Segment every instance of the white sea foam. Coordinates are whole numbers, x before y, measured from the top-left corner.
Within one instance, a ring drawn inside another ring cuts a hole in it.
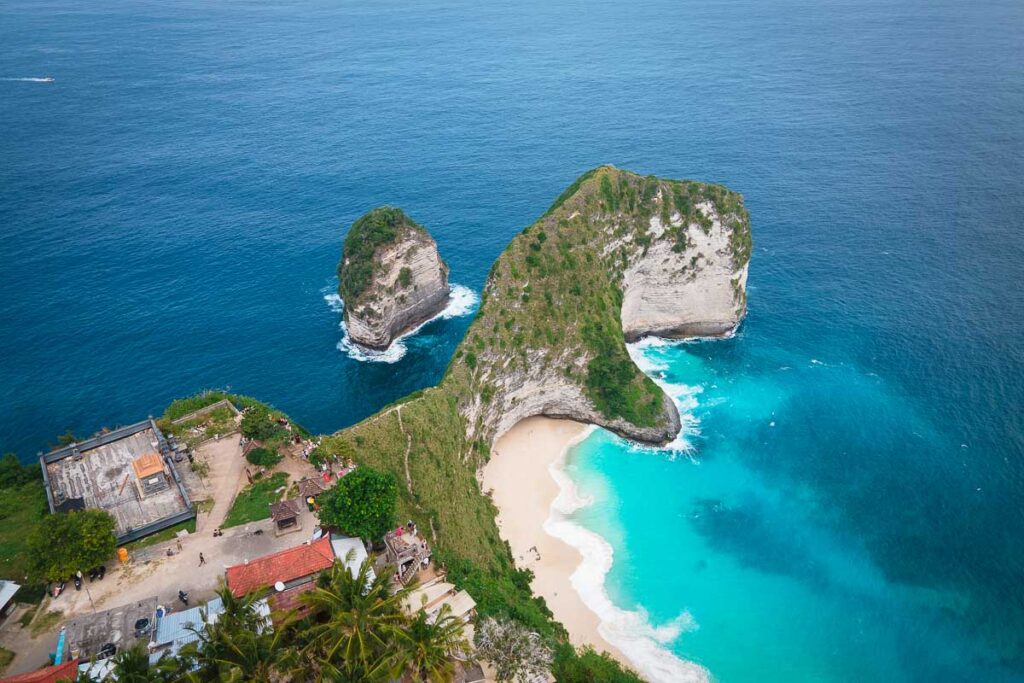
[[[0,78],[0,81],[13,82],[23,82],[46,83],[51,83],[55,81],[55,79],[51,77],[7,77],[3,78]]]
[[[698,405],[697,397],[703,391],[702,387],[670,382],[665,379],[666,364],[650,356],[645,350],[682,344],[687,341],[673,341],[649,337],[627,345],[628,353],[636,365],[657,384],[675,403],[681,422],[681,429],[675,439],[664,446],[658,447],[636,444],[630,444],[630,449],[663,452],[670,454],[681,454],[692,456],[695,450],[691,438],[700,435],[700,423],[694,412]]]
[[[697,664],[680,659],[666,648],[683,633],[698,629],[698,624],[688,612],[684,612],[668,623],[654,626],[645,610],[623,610],[613,604],[605,588],[605,578],[612,565],[613,549],[603,538],[568,519],[571,513],[591,503],[581,496],[573,481],[564,471],[564,454],[548,468],[560,489],[544,527],[545,532],[578,549],[584,560],[569,579],[583,602],[599,616],[598,630],[602,637],[622,652],[645,678],[656,683],[704,683],[709,680],[708,672]],[[584,438],[592,430],[588,430],[579,438]]]
[[[428,324],[438,319],[450,319],[471,314],[476,308],[480,300],[473,290],[458,284],[452,284],[449,303],[440,313],[406,333],[395,339],[387,349],[379,351],[364,348],[351,341],[343,318],[339,324],[343,336],[336,347],[357,361],[394,363],[400,360],[407,352],[406,340]],[[342,314],[345,304],[332,285],[321,290],[325,301],[332,311]]]

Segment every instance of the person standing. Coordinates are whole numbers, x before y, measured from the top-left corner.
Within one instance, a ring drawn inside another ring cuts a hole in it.
[[[205,558],[202,552],[200,552],[199,555],[199,566],[203,566],[206,562]]]

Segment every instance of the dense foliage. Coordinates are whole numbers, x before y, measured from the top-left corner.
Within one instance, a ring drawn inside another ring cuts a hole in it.
[[[396,240],[404,228],[423,229],[399,209],[387,206],[374,209],[356,220],[349,230],[344,242],[342,257],[338,267],[339,285],[339,294],[348,306],[354,306],[373,279],[375,270],[374,255],[377,249]]]
[[[28,540],[30,576],[38,580],[60,581],[68,579],[78,571],[87,572],[92,568],[105,563],[113,557],[116,547],[115,521],[109,514],[101,510],[85,510],[47,515],[32,532]]]
[[[41,481],[41,470],[37,463],[22,465],[14,453],[5,453],[0,460],[0,489],[16,488],[28,483]]]
[[[391,574],[385,571],[375,576],[367,561],[354,573],[339,562],[320,576],[314,589],[300,597],[308,613],[275,613],[273,621],[260,611],[256,593],[237,598],[225,588],[218,593],[224,608],[215,620],[196,626],[197,640],[183,647],[177,657],[167,655],[151,664],[144,648],[123,650],[113,658],[111,672],[102,681],[124,683],[196,683],[203,681],[278,683],[285,681],[329,681],[339,683],[380,683],[399,680],[451,682],[457,669],[454,658],[467,651],[463,624],[444,609],[430,619],[422,612],[410,617],[401,607],[409,592],[407,588],[391,591]]]
[[[0,461],[0,578],[13,579],[23,584],[29,571],[29,560],[31,556],[27,542],[34,530],[48,513],[48,506],[38,462],[22,465],[14,454],[6,454]]]
[[[249,451],[246,455],[248,462],[254,465],[262,467],[272,467],[281,461],[282,457],[276,449],[265,447],[256,447]]]
[[[260,406],[255,406],[246,410],[241,421],[241,433],[245,438],[266,442],[279,442],[287,438],[288,431],[267,408]]]
[[[367,467],[359,467],[338,481],[336,485],[319,497],[319,519],[323,526],[337,529],[346,534],[373,541],[379,541],[389,529],[394,526],[397,497],[397,486],[394,475]]]

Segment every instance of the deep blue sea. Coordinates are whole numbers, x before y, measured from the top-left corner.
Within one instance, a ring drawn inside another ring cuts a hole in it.
[[[0,448],[28,460],[68,428],[80,435],[157,413],[171,400],[209,387],[227,387],[271,402],[317,432],[348,426],[404,394],[437,381],[471,317],[437,320],[407,342],[408,353],[395,363],[360,362],[340,349],[339,313],[328,300],[344,233],[355,217],[384,202],[400,206],[435,234],[454,281],[478,292],[493,260],[580,172],[604,162],[644,173],[725,183],[745,196],[755,233],[747,321],[730,341],[644,347],[641,360],[682,401],[689,452],[637,451],[599,431],[571,454],[570,472],[593,503],[574,518],[606,539],[615,553],[605,588],[617,606],[677,627],[662,645],[723,681],[1024,681],[1024,3],[878,0],[487,2],[0,0]]]

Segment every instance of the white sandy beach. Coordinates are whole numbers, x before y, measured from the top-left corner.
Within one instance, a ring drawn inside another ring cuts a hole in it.
[[[498,440],[483,473],[483,490],[491,492],[499,513],[497,519],[501,535],[509,544],[518,567],[534,571],[532,586],[535,594],[543,597],[557,620],[565,626],[574,645],[589,645],[598,651],[607,651],[625,665],[633,667],[626,658],[599,634],[599,616],[586,606],[569,579],[584,559],[578,550],[543,530],[560,489],[548,469],[564,456],[565,451],[587,432],[587,426],[573,421],[533,417],[520,422]]]

